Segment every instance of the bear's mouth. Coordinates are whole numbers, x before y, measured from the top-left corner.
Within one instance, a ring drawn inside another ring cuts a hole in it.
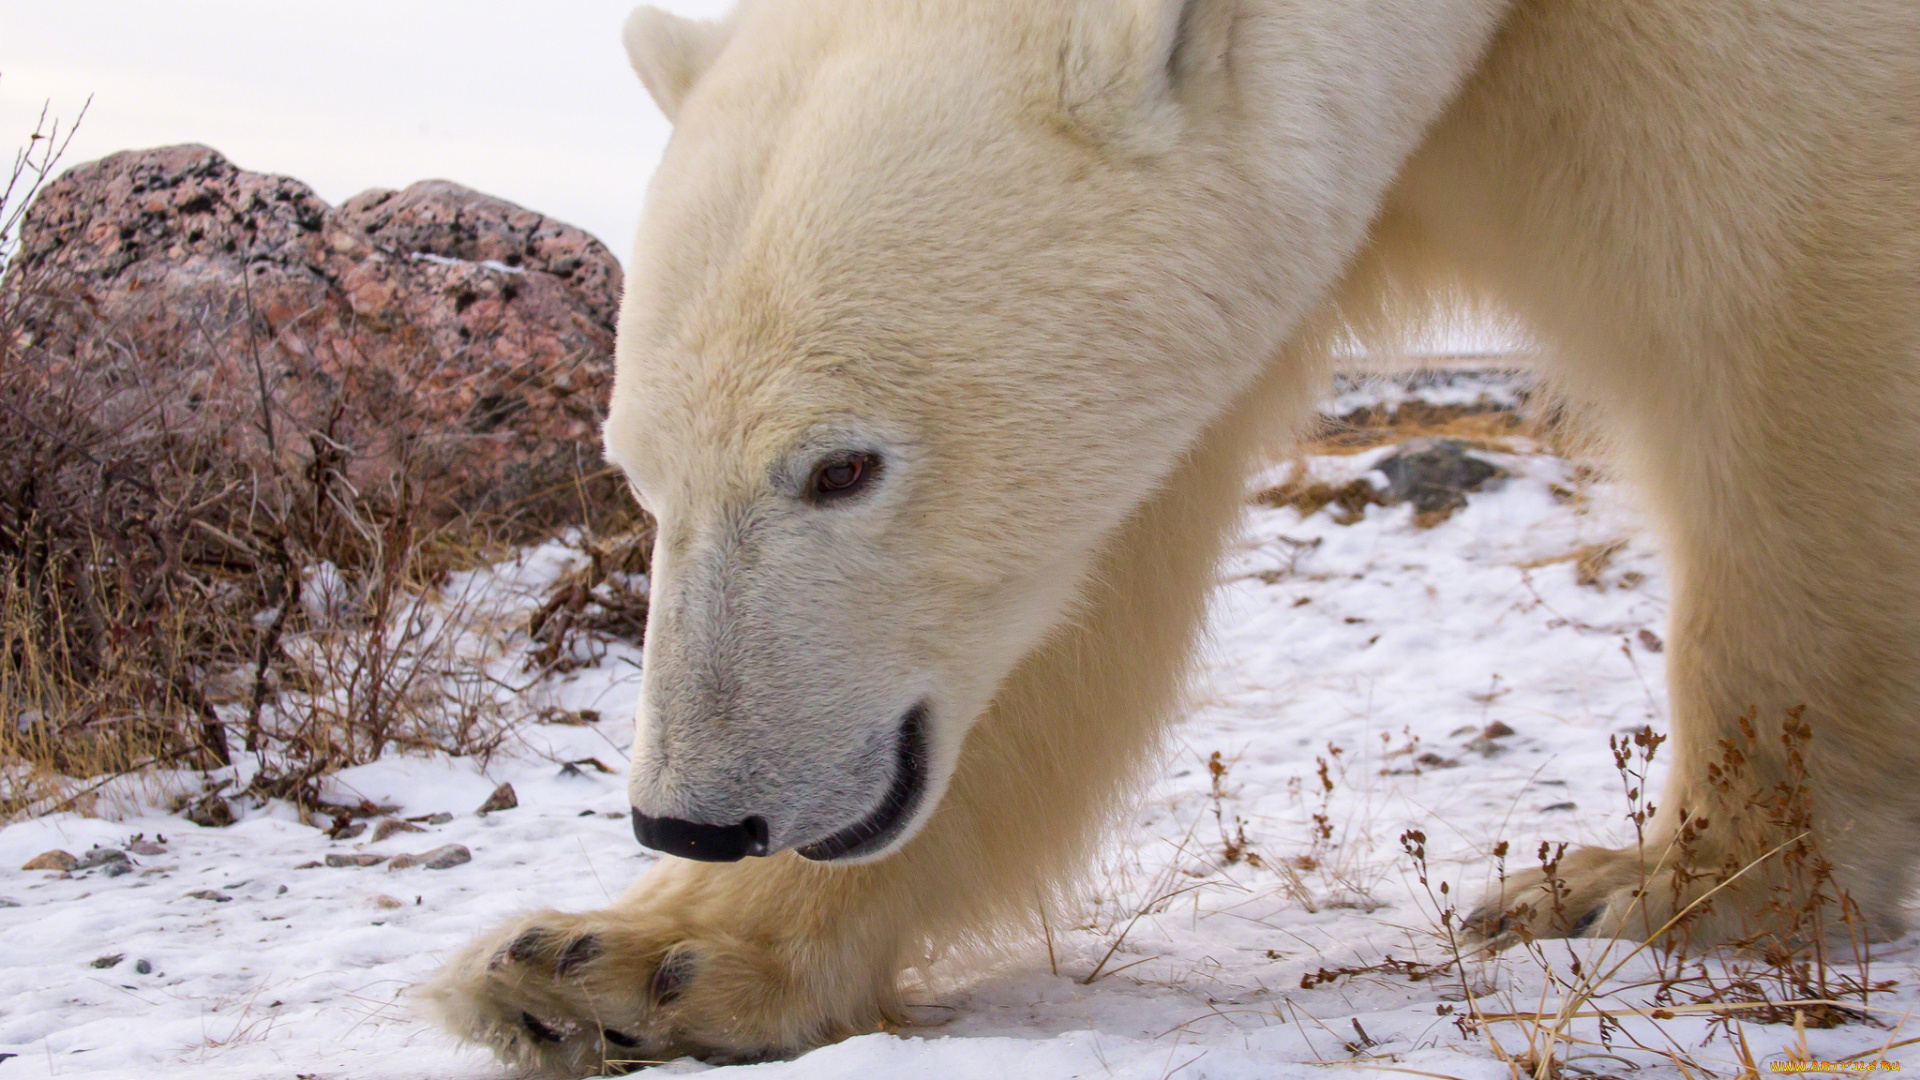
[[[893,781],[879,805],[864,818],[852,825],[823,839],[795,848],[798,854],[812,861],[827,861],[859,857],[880,850],[893,841],[916,813],[926,791],[929,762],[927,739],[928,708],[924,702],[910,709],[900,724]]]

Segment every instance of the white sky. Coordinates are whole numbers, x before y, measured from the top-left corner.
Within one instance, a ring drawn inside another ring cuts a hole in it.
[[[72,118],[91,94],[93,100],[64,163],[74,165],[121,150],[188,142],[210,144],[244,169],[295,176],[334,205],[369,187],[398,188],[427,177],[449,179],[580,226],[603,240],[626,262],[645,187],[669,130],[627,64],[618,33],[635,0],[569,0],[554,4],[464,0],[0,0],[0,151],[8,156],[24,143],[44,102],[55,116]],[[722,15],[731,0],[654,0],[660,6],[688,15]]]
[[[70,166],[126,149],[190,142],[209,144],[244,169],[293,176],[335,205],[370,187],[398,188],[429,177],[452,180],[587,229],[626,263],[645,190],[670,130],[627,64],[619,30],[636,0],[568,0],[547,4],[483,0],[0,0],[0,156],[24,145],[44,102],[55,116],[70,118],[93,99],[64,163]],[[1432,347],[1441,353],[1511,347],[1495,329],[1468,327],[1437,333]],[[683,15],[717,18],[733,0],[652,0]]]

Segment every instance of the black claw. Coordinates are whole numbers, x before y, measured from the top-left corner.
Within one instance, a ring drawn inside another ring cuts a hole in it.
[[[522,1012],[521,1017],[522,1025],[536,1042],[553,1043],[558,1043],[562,1041],[560,1034],[527,1012]]]
[[[1493,937],[1493,927],[1494,919],[1487,907],[1482,907],[1470,913],[1464,921],[1465,926],[1473,933],[1482,937]]]
[[[1603,906],[1597,906],[1591,909],[1572,925],[1569,931],[1569,937],[1579,937],[1586,936],[1586,932],[1593,927],[1598,920],[1603,910]]]
[[[600,956],[604,951],[596,936],[588,935],[574,940],[561,954],[556,964],[556,975],[567,976],[576,973],[579,969]]]
[[[548,940],[548,931],[533,929],[520,934],[506,949],[506,958],[514,962],[525,963],[537,957],[544,948]]]
[[[673,953],[663,959],[652,976],[649,987],[650,996],[656,1006],[665,1006],[681,996],[687,982],[693,975],[694,959],[689,953]]]
[[[629,1049],[640,1047],[640,1041],[621,1032],[610,1029],[603,1029],[602,1034],[606,1041],[616,1046]]]

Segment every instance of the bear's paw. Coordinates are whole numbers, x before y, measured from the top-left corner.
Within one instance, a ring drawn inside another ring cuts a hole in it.
[[[842,993],[810,994],[805,988],[850,973],[810,970],[801,975],[781,957],[822,953],[777,937],[750,937],[707,928],[661,913],[618,907],[590,913],[542,912],[520,917],[473,941],[421,992],[430,1009],[458,1036],[489,1048],[506,1063],[536,1075],[569,1077],[630,1070],[691,1055],[716,1063],[739,1063],[779,1057],[880,1024],[884,1011],[877,992],[849,999],[844,989],[858,980],[841,981]]]

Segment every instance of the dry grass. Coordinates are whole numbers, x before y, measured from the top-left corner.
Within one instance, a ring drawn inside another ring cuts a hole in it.
[[[1362,409],[1336,417],[1323,417],[1318,429],[1302,443],[1301,452],[1316,455],[1348,455],[1422,436],[1454,439],[1480,450],[1514,452],[1528,445],[1550,445],[1562,423],[1554,414],[1542,417],[1525,411],[1490,404],[1440,405],[1411,399],[1390,410],[1379,406]]]
[[[1367,406],[1336,415],[1322,415],[1316,427],[1297,445],[1299,455],[1349,455],[1423,436],[1456,440],[1475,450],[1509,453],[1544,451],[1569,459],[1589,456],[1595,446],[1590,431],[1560,398],[1542,387],[1526,389],[1514,405],[1485,399],[1467,403],[1439,404],[1415,398],[1388,405]]]

